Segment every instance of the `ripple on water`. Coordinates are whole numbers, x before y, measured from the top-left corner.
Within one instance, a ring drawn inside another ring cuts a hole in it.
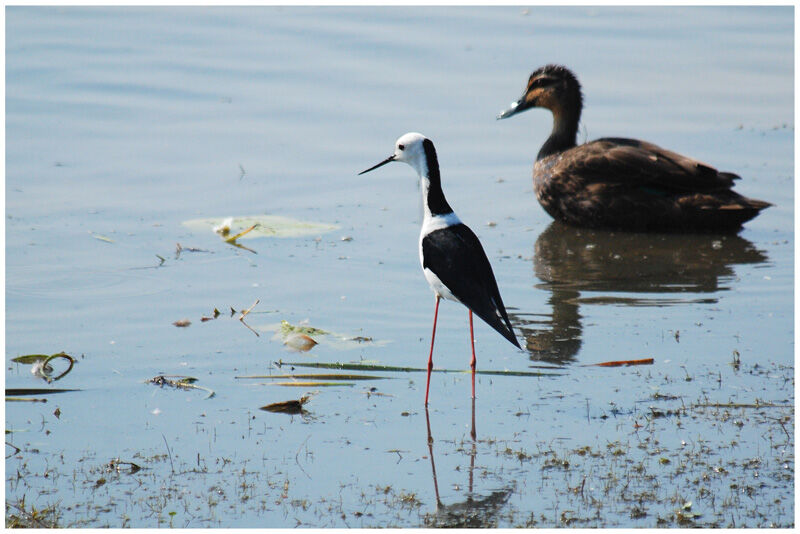
[[[155,275],[155,269],[102,270],[81,268],[76,268],[42,277],[34,271],[8,273],[6,292],[8,298],[18,297],[62,300],[89,299],[113,299],[154,295],[165,293],[169,288],[167,279]]]

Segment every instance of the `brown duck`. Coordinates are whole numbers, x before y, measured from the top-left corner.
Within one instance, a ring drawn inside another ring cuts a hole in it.
[[[603,138],[580,145],[575,144],[582,107],[581,87],[573,73],[563,66],[547,65],[531,73],[524,96],[497,117],[503,119],[533,107],[547,108],[552,112],[554,120],[553,130],[537,155],[533,173],[534,189],[540,204],[555,219],[578,226],[636,231],[677,232],[715,231],[735,231],[771,204],[760,200],[745,198],[731,189],[738,175],[719,171],[703,163],[640,140],[620,138]]]

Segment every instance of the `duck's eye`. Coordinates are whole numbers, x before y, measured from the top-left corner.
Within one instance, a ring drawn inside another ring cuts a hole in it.
[[[529,89],[545,87],[550,85],[555,81],[551,78],[543,77],[542,78],[538,78],[534,80],[530,83]]]
[[[401,150],[401,151],[405,149],[405,145],[401,144],[399,145],[398,146],[399,150]]]

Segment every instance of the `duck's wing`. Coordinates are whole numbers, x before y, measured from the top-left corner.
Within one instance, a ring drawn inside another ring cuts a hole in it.
[[[457,299],[512,343],[519,347],[505,308],[489,261],[478,238],[470,228],[461,223],[431,232],[422,239],[423,269],[430,269]]]
[[[580,176],[588,183],[616,184],[622,186],[649,187],[667,192],[701,192],[708,193],[731,189],[734,180],[740,178],[736,174],[718,171],[714,168],[699,161],[662,148],[654,144],[634,139],[616,138],[602,138],[566,151],[558,164],[558,171],[575,176]]]

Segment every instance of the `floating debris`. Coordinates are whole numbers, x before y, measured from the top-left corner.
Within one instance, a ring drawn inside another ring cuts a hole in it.
[[[625,366],[642,365],[650,365],[654,363],[654,358],[647,358],[645,359],[631,360],[613,361],[582,365],[584,367],[590,366],[611,367]]]
[[[281,362],[274,362],[280,367],[283,365],[302,367],[365,371],[399,372],[427,372],[427,368],[398,367],[373,364],[357,363],[333,363],[311,362],[307,363],[297,362]],[[562,374],[524,371],[494,370],[476,370],[476,374],[481,375],[510,376],[541,377],[558,376]],[[433,369],[433,372],[452,373],[471,373],[471,370]]]
[[[194,247],[183,247],[180,243],[176,243],[175,259],[179,258],[182,252],[186,251],[189,252],[205,252],[207,253],[211,251]]]
[[[290,333],[285,339],[283,344],[290,348],[297,351],[306,352],[310,350],[318,344],[315,340],[306,334],[296,333]]]
[[[235,379],[285,379],[340,380],[372,380],[387,379],[390,377],[371,375],[352,374],[330,373],[324,373],[320,374],[292,374],[270,375],[258,375],[236,376]]]
[[[234,218],[230,217],[225,219],[218,225],[213,228],[214,232],[219,234],[224,237],[227,237],[229,234],[233,223],[233,219]]]
[[[289,323],[288,321],[282,320],[280,324],[280,332],[283,336],[293,333],[298,333],[308,335],[310,336],[315,335],[329,335],[330,333],[324,330],[308,326],[302,326],[300,325],[296,326]]]
[[[293,381],[289,382],[276,382],[267,384],[273,386],[296,387],[314,387],[319,386],[323,387],[344,386],[353,386],[356,384],[352,382],[330,382],[308,381],[300,382],[302,381]]]
[[[260,299],[256,299],[256,301],[247,309],[242,311],[240,316],[239,321],[252,332],[258,337],[260,337],[260,334],[246,323],[244,319],[254,308],[260,301]],[[233,315],[233,308],[231,308],[232,312]]]
[[[187,390],[192,389],[202,390],[208,392],[206,400],[215,396],[215,392],[208,388],[194,384],[198,379],[194,377],[174,375],[158,375],[146,381],[159,386],[170,386],[179,389]]]
[[[45,395],[54,394],[77,391],[82,391],[79,389],[55,389],[33,388],[5,388],[6,402],[38,402],[47,403],[47,398],[20,398],[24,396],[35,395]]]
[[[303,345],[303,338],[297,339],[289,339],[294,334],[301,334],[310,338],[317,344],[322,344],[338,350],[344,350],[363,349],[364,344],[368,343],[376,347],[385,345],[390,342],[376,340],[371,337],[347,335],[310,326],[304,321],[296,325],[290,323],[283,319],[280,323],[274,323],[257,327],[261,331],[272,331],[276,334],[271,338],[288,346],[293,350],[304,350],[300,348],[292,347],[291,344]]]
[[[113,458],[109,463],[105,465],[105,469],[110,472],[112,471],[120,473],[134,474],[142,469],[139,465],[133,462],[123,461],[118,458]],[[121,467],[126,466],[128,467]]]
[[[233,227],[249,229],[234,236],[234,240],[241,237],[254,238],[265,237],[288,238],[322,234],[337,230],[338,226],[332,224],[298,220],[275,215],[256,215],[252,216],[231,217],[223,218],[217,217],[184,221],[182,224],[190,229],[202,232],[210,229],[222,235],[223,228],[227,227],[227,233],[231,232]]]
[[[262,410],[275,413],[298,414],[306,413],[303,407],[310,399],[314,394],[310,394],[300,398],[299,400],[292,400],[274,403],[259,408]]]
[[[219,309],[215,308],[214,308],[212,316],[202,316],[201,318],[201,322],[206,322],[208,321],[217,319],[220,315]]]
[[[50,355],[35,354],[20,356],[12,359],[12,362],[32,365],[31,372],[35,376],[42,378],[49,383],[59,380],[68,374],[72,370],[76,360],[71,356],[62,351],[62,352]],[[49,363],[57,359],[65,359],[68,363],[67,369],[57,376],[52,376],[54,369]]]
[[[94,238],[101,241],[109,243],[114,243],[114,240],[111,239],[103,235],[97,234],[91,234],[93,238]]]

